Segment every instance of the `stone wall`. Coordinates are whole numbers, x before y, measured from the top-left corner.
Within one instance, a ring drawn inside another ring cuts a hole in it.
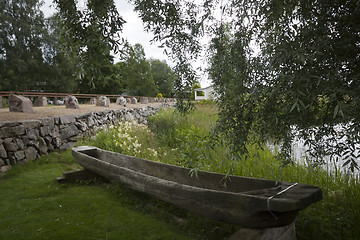
[[[94,112],[78,115],[68,115],[52,118],[14,122],[4,122],[0,123],[0,167],[5,167],[21,163],[25,163],[51,151],[57,149],[66,149],[73,146],[79,138],[82,138],[87,135],[91,135],[102,127],[110,125],[122,120],[129,121],[135,120],[139,123],[147,124],[147,117],[158,112],[160,108],[147,107],[142,108],[110,110],[101,112]]]

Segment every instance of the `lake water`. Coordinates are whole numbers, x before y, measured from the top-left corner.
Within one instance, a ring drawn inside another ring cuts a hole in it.
[[[307,166],[311,165],[313,163],[312,158],[308,152],[307,154],[308,147],[304,145],[306,144],[304,140],[297,140],[293,143],[292,148],[292,158],[297,162]],[[356,169],[353,173],[349,168],[349,165],[343,167],[344,162],[345,164],[345,159],[340,156],[338,157],[338,161],[336,162],[328,157],[330,156],[325,156],[323,161],[327,164],[322,165],[323,168],[329,171],[335,171],[335,168],[339,171],[345,174],[355,175],[360,176],[360,170]],[[268,144],[269,149],[274,153],[276,152],[276,147],[272,144]],[[357,162],[360,167],[360,159],[359,158]],[[357,152],[354,153],[357,154]]]

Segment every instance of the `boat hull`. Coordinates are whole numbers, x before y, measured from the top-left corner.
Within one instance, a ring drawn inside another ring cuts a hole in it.
[[[98,174],[108,179],[124,185],[134,190],[148,194],[156,198],[173,204],[179,207],[204,216],[213,219],[243,226],[249,228],[268,228],[284,226],[290,224],[296,217],[299,211],[311,204],[320,200],[322,196],[321,189],[313,186],[283,182],[278,182],[270,180],[249,178],[199,171],[197,177],[190,177],[190,169],[156,162],[107,151],[97,148],[84,146],[73,149],[72,153],[77,162],[86,169]],[[280,191],[286,192],[277,195]],[[226,178],[226,185],[223,183]]]

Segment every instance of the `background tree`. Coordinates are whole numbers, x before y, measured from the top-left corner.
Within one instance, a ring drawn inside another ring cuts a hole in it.
[[[78,61],[75,54],[71,53],[64,52],[61,39],[61,31],[62,27],[61,22],[59,16],[56,14],[45,20],[46,29],[47,31],[43,38],[45,42],[45,47],[44,45],[43,52],[44,60],[46,64],[46,68],[44,72],[45,85],[44,90],[46,92],[66,92],[70,93],[76,91],[77,87],[77,84],[75,76],[76,67],[75,67]]]
[[[40,9],[41,2],[37,0],[15,0],[13,1],[0,1],[0,85],[3,90],[14,90],[23,91],[35,88],[42,88],[47,79],[44,79],[46,69],[46,65],[44,62],[42,50],[44,46],[43,36],[47,33],[44,24],[44,16]]]
[[[133,46],[129,46],[124,66],[124,76],[126,84],[126,90],[127,94],[131,95],[142,96],[155,96],[158,91],[153,78],[151,74],[151,67],[149,61],[145,57],[145,53],[143,48],[141,44],[136,44]]]
[[[153,78],[155,84],[158,88],[158,92],[162,93],[163,97],[172,97],[174,86],[175,74],[172,70],[170,66],[164,61],[159,60],[155,59],[150,59],[150,62],[151,74]]]
[[[125,21],[122,18],[118,13],[113,0],[87,0],[85,10],[79,10],[74,0],[55,0],[64,29],[62,32],[62,40],[66,45],[65,51],[75,53],[79,61],[76,74],[79,84],[79,90],[82,92],[100,92],[104,89],[108,88],[111,80],[113,60],[111,53],[111,49],[116,53],[120,52],[123,42],[119,34]]]

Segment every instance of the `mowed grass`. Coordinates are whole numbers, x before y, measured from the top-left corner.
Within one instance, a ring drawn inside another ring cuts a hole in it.
[[[53,153],[27,165],[13,167],[9,172],[0,177],[0,239],[145,239],[222,239],[222,235],[231,233],[234,229],[210,232],[218,227],[216,222],[212,222],[197,216],[192,216],[172,206],[127,189],[117,184],[106,183],[101,180],[71,184],[60,184],[55,181],[56,177],[61,176],[62,172],[79,167],[73,161],[70,151],[60,153]]]

